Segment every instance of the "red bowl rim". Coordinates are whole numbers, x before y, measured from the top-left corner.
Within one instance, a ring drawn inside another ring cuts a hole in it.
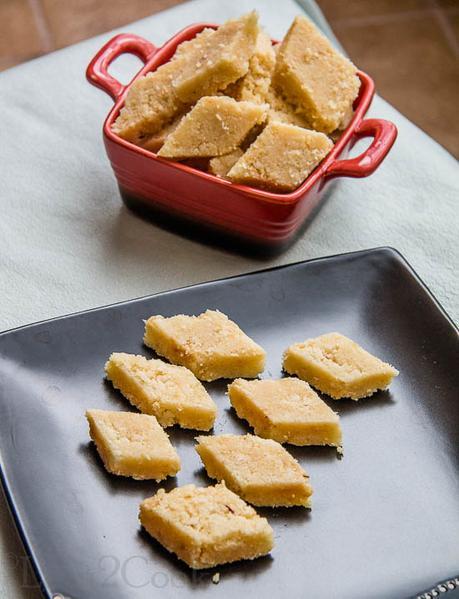
[[[103,133],[105,138],[129,151],[141,155],[154,161],[158,161],[178,170],[190,174],[214,184],[229,187],[233,191],[252,198],[270,203],[283,204],[295,203],[309,191],[324,175],[329,167],[340,155],[343,150],[352,139],[354,131],[365,115],[373,99],[375,87],[373,79],[363,71],[358,70],[357,74],[361,82],[359,94],[354,104],[354,113],[350,122],[339,138],[330,152],[301,185],[292,192],[284,193],[270,192],[245,185],[237,184],[211,174],[180,163],[162,158],[152,152],[123,139],[113,132],[111,127],[123,105],[126,96],[133,83],[139,78],[163,64],[171,57],[180,43],[193,37],[205,28],[215,28],[219,25],[207,23],[195,23],[181,30],[161,46],[126,86],[110,111],[103,125]],[[279,43],[272,39],[273,44]]]

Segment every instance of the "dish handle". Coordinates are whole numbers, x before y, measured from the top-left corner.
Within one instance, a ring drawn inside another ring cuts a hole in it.
[[[392,122],[381,119],[367,119],[361,121],[353,133],[354,137],[352,141],[352,146],[359,139],[367,137],[373,137],[373,140],[368,148],[356,157],[348,159],[334,161],[327,167],[324,173],[325,177],[336,177],[340,176],[351,177],[366,177],[372,174],[379,166],[385,158],[395,141],[397,136],[397,128]]]
[[[145,63],[156,53],[158,49],[154,44],[139,36],[132,34],[119,34],[111,39],[101,48],[88,65],[86,72],[86,76],[89,82],[109,94],[115,101],[121,96],[127,87],[120,82],[107,72],[111,64],[116,58],[125,53],[130,53],[135,55]]]

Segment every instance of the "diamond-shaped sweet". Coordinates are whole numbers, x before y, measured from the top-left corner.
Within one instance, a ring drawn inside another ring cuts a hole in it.
[[[341,430],[339,420],[339,416],[328,407],[308,384],[296,378],[284,378],[276,380],[258,380],[250,381],[238,379],[228,386],[228,393],[230,401],[238,416],[248,421],[258,436],[273,439],[281,443],[289,443],[295,445],[330,445],[339,447],[341,443]]]
[[[276,192],[287,192],[297,188],[325,157],[330,151],[333,146],[332,141],[322,133],[305,129],[294,125],[271,120],[265,128],[242,156],[232,167],[227,174],[227,178],[234,182],[258,187]]]
[[[157,359],[147,359],[142,356],[123,353],[113,353],[107,362],[105,368],[107,377],[118,390],[136,407],[143,413],[154,415],[160,424],[165,427],[177,424],[183,428],[203,430],[209,430],[213,426],[217,412],[216,406],[203,386],[189,369],[183,367],[169,364]]]
[[[161,488],[156,495],[141,502],[139,516],[142,526],[165,548],[176,555],[193,569],[200,569],[245,559],[252,559],[269,553],[273,546],[273,532],[266,519],[258,515],[255,510],[222,484],[198,489],[193,485],[178,487],[167,493]]]
[[[108,411],[93,409],[86,412],[91,437],[107,470],[114,474],[131,477],[137,479],[152,479],[159,481],[169,476],[173,476],[180,470],[180,460],[166,433],[158,423],[154,416],[127,412]]]
[[[295,107],[297,112],[305,114],[312,123],[314,129],[328,133],[338,128],[348,110],[357,96],[360,85],[356,67],[345,57],[333,48],[330,42],[310,20],[303,16],[297,16],[293,22],[278,50],[275,71],[273,77],[274,84]]]
[[[161,316],[153,316],[146,321],[144,340],[145,344],[155,350],[158,354],[167,358],[170,362],[186,366],[201,380],[210,381],[220,378],[255,377],[265,368],[265,351],[242,331],[239,327],[224,314],[218,311],[208,310],[198,316],[179,315],[168,318]]]
[[[247,137],[250,131],[265,120],[267,110],[267,106],[247,101],[238,102],[232,98],[225,96],[212,96],[201,98],[191,111],[185,115],[178,126],[168,137],[157,154],[162,157],[176,159],[182,159],[198,157],[210,157],[221,156],[234,151]]]
[[[223,480],[229,488],[251,504],[259,506],[302,506],[309,507],[312,490],[306,473],[297,461],[278,442],[253,435],[227,435],[196,437],[198,443],[195,448],[201,458],[209,476],[219,481]]]
[[[289,346],[284,354],[283,365],[284,370],[291,374],[295,374],[316,388],[335,399],[350,398],[355,400],[372,395],[375,391],[387,388],[398,372],[395,368],[369,353],[352,340],[338,333],[330,333]]]

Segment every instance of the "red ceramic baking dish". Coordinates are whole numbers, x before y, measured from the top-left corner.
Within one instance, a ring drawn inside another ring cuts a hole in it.
[[[204,28],[217,26],[207,23],[198,23],[185,28],[159,48],[147,40],[133,34],[121,34],[108,41],[89,64],[86,74],[89,81],[109,94],[116,101],[103,126],[104,143],[124,201],[130,208],[152,215],[158,223],[180,227],[181,232],[191,235],[198,230],[200,240],[204,231],[214,240],[230,240],[233,248],[246,247],[275,251],[285,249],[294,239],[323,196],[327,183],[338,176],[365,177],[373,173],[385,158],[397,136],[396,125],[381,119],[364,119],[374,94],[374,83],[368,75],[360,71],[361,89],[354,105],[354,116],[328,156],[323,161],[295,191],[288,193],[273,193],[247,186],[235,184],[186,165],[166,160],[117,136],[110,130],[123,105],[127,92],[134,81],[170,59],[179,44],[192,38]],[[123,85],[108,73],[109,65],[123,53],[131,53],[139,57],[145,64],[128,85]],[[357,157],[346,159],[350,149],[357,140],[366,137],[372,137],[369,147]]]

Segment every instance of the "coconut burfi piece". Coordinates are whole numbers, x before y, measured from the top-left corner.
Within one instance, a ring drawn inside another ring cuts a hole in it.
[[[182,120],[178,126],[167,138],[158,155],[166,158],[179,159],[194,157],[210,157],[221,156],[233,151],[241,144],[255,126],[262,123],[265,119],[267,107],[251,102],[238,102],[232,98],[225,96],[210,96],[201,98],[194,107]]]
[[[188,58],[192,53],[193,55],[198,47],[201,52],[204,46],[203,43],[211,37],[215,33],[215,29],[207,27],[201,31],[193,38],[189,40],[183,42],[178,45],[174,54],[170,60],[173,61],[180,59],[184,57]]]
[[[215,94],[247,73],[250,58],[254,51],[259,28],[256,13],[251,13],[240,18],[226,22],[216,30],[205,29],[192,40],[184,42],[180,45],[171,60],[145,76],[138,79],[131,86],[122,109],[112,128],[114,132],[123,138],[137,144],[150,135],[162,130],[180,114],[184,113],[193,103],[203,96]],[[237,54],[233,59],[232,53]]]
[[[154,416],[128,412],[108,411],[93,409],[86,412],[90,435],[107,470],[113,474],[130,477],[137,479],[152,479],[159,481],[169,476],[174,476],[180,469],[180,460],[167,435]]]
[[[280,444],[275,441],[248,434],[249,435],[198,436],[195,448],[201,458],[208,475],[220,481],[224,481],[228,488],[235,492],[246,501],[257,506],[301,506],[310,507],[310,498],[312,491],[307,475],[300,465]]]
[[[334,48],[328,40],[309,19],[303,16],[297,16],[293,22],[278,51],[273,79],[274,83],[296,107],[298,112],[304,113],[311,122],[314,128],[327,134],[338,128],[346,113],[352,105],[358,94],[360,83],[355,66]]]
[[[161,426],[166,427],[177,424],[183,428],[203,430],[208,430],[212,428],[217,414],[217,407],[205,389],[191,371],[186,368],[169,364],[157,359],[147,359],[142,356],[123,353],[113,353],[105,365],[105,370],[107,377],[112,383],[130,402],[142,412],[156,417]]]
[[[265,102],[266,94],[271,83],[271,79],[275,64],[275,53],[270,38],[264,31],[260,31],[257,38],[254,52],[249,61],[249,67],[246,75],[226,88],[225,94],[234,98],[239,101],[249,101],[259,103]]]
[[[272,439],[281,443],[288,443],[299,446],[314,445],[328,445],[340,447],[342,438],[339,418],[315,392],[307,383],[296,378],[285,378],[277,380],[262,380],[250,381],[238,379],[228,386],[228,393],[230,401],[238,416],[246,420],[254,429],[256,434],[264,438]]]
[[[285,371],[291,374],[295,374],[316,388],[335,399],[350,398],[355,400],[372,395],[378,390],[386,389],[394,377],[399,374],[397,370],[389,364],[382,361],[365,350],[352,340],[338,333],[330,333],[299,343],[293,344],[284,352],[283,367]]]
[[[268,114],[269,120],[278,121],[302,127],[308,129],[314,129],[305,114],[298,112],[294,105],[290,104],[288,100],[284,96],[281,90],[275,87],[271,79],[270,84],[265,97],[265,101],[269,104],[270,108]],[[278,44],[272,47],[276,58],[281,44]]]
[[[269,553],[273,547],[273,532],[266,519],[258,515],[255,510],[230,490],[223,483],[199,489],[193,485],[178,487],[167,493],[161,488],[154,496],[143,501],[140,506],[139,518],[142,525],[158,542],[193,569],[201,569],[245,559],[253,559]]]
[[[189,105],[181,101],[178,97],[173,86],[174,79],[187,63],[205,52],[205,46],[204,42],[214,34],[213,29],[205,29],[193,39],[181,44],[170,61],[160,66],[156,70],[138,79],[131,85],[123,107],[112,127],[113,132],[123,138],[139,145],[146,143],[154,134],[166,129],[175,118],[186,110]]]
[[[255,50],[259,29],[257,12],[253,11],[241,17],[228,21],[216,29],[213,34],[204,40],[202,52],[194,55],[192,60],[191,53],[187,52],[188,59],[185,63],[183,69],[174,79],[173,84],[175,92],[182,102],[193,103],[201,97],[214,94],[246,74],[249,67],[249,61]]]
[[[296,189],[307,177],[329,152],[333,146],[331,140],[324,134],[272,120],[269,123],[244,154],[235,164],[228,173],[228,178],[234,182],[249,185],[276,192],[287,192]]]
[[[210,173],[220,177],[224,178],[232,167],[239,159],[244,153],[241,148],[237,148],[229,153],[222,156],[212,158],[209,162],[208,169]]]
[[[232,321],[224,314],[218,311],[208,310],[198,316],[179,315],[168,318],[161,316],[153,316],[146,321],[145,328],[144,343],[173,363],[186,366],[201,380],[210,381],[220,378],[255,377],[265,368],[265,351],[249,337]]]

